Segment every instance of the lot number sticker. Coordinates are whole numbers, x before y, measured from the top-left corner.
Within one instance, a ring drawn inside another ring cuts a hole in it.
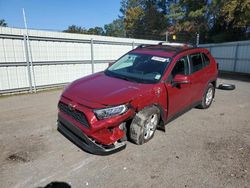
[[[154,56],[150,59],[153,60],[161,62],[165,62],[169,59],[160,57]]]

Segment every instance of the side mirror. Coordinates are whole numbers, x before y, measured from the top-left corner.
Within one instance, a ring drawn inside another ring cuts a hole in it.
[[[173,82],[173,84],[189,84],[190,82],[189,78],[187,77],[189,76],[178,74],[174,77]]]

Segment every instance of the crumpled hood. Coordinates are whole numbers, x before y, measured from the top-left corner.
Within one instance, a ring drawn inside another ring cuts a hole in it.
[[[77,102],[84,103],[79,101],[85,101],[97,103],[107,106],[122,104],[128,102],[132,99],[143,94],[148,91],[149,93],[152,88],[152,84],[144,84],[131,82],[124,80],[108,76],[101,72],[102,73],[97,73],[77,80],[72,83],[67,87],[63,93],[63,96],[67,97]]]

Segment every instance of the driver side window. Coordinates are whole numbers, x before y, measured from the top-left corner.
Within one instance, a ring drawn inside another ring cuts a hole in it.
[[[171,77],[173,78],[178,74],[184,75],[188,75],[189,73],[189,69],[187,56],[183,56],[185,57],[180,58],[176,63],[171,73]]]

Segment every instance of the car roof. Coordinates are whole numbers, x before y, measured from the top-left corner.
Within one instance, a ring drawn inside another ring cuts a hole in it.
[[[183,51],[185,51],[191,49],[198,49],[193,46],[188,44],[176,43],[162,43],[162,42],[156,45],[141,45],[136,48],[137,49],[132,50],[132,52],[141,53],[156,55],[167,57],[172,57],[178,54]]]

